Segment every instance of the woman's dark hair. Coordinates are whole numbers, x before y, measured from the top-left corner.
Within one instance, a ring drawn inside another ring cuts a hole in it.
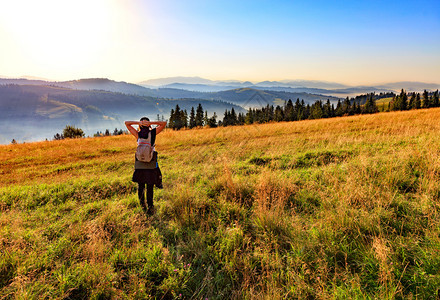
[[[140,126],[139,129],[140,129],[138,133],[139,138],[147,138],[148,136],[149,130],[150,132],[150,127],[148,126]],[[149,118],[145,117],[143,117],[139,120],[141,121],[146,120],[146,121],[150,121]]]
[[[147,120],[145,121],[150,121],[150,119],[146,117],[142,117],[140,120],[140,121]],[[140,129],[146,127],[141,125],[140,125]],[[149,126],[148,127],[149,129]]]

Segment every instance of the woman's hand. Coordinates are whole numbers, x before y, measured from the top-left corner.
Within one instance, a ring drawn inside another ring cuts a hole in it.
[[[146,126],[147,127],[151,125],[151,122],[146,120],[142,120],[140,124],[142,126]]]

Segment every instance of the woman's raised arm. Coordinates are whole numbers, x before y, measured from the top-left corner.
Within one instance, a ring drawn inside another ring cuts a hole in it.
[[[125,121],[125,124],[130,133],[137,139],[138,139],[138,131],[131,125],[139,125],[143,123],[139,121]]]
[[[148,122],[152,125],[158,125],[158,127],[156,129],[156,134],[159,134],[166,126],[167,122],[165,121],[155,121],[153,122]]]

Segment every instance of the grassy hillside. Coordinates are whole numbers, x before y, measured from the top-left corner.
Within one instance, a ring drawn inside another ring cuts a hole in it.
[[[391,97],[386,97],[388,98],[383,98],[376,100],[376,104],[378,108],[379,111],[384,111],[388,110],[388,107],[389,103],[394,99]]]
[[[164,131],[156,141],[166,189],[155,191],[157,214],[147,217],[139,207],[135,187],[131,180],[135,140],[130,136],[48,142],[0,146],[0,298],[157,298],[162,299],[291,298],[373,298],[382,299],[405,298],[438,298],[440,283],[440,220],[439,216],[440,184],[440,108],[288,123],[180,131]]]

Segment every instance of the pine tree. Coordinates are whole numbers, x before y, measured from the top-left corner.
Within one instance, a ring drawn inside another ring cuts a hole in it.
[[[374,93],[367,95],[367,99],[365,104],[364,106],[364,110],[363,112],[368,114],[375,113],[378,111],[374,98]]]
[[[310,111],[309,119],[318,119],[322,118],[324,114],[323,111],[322,101],[320,100],[318,100],[311,106]]]
[[[307,118],[306,115],[306,109],[304,100],[299,101],[299,98],[297,98],[294,109],[295,113],[294,114],[294,120],[302,120]]]
[[[356,106],[356,102],[355,105],[355,114],[361,114],[362,112],[360,101],[359,103],[358,101]]]
[[[188,114],[186,110],[186,109],[183,111],[181,111],[181,116],[180,118],[182,123],[182,127],[184,128],[188,127]]]
[[[276,122],[280,122],[283,121],[284,117],[284,113],[282,108],[278,105],[277,105],[276,109],[275,107],[274,119]]]
[[[244,125],[245,123],[245,115],[243,113],[239,113],[237,119],[238,125]]]
[[[225,110],[224,115],[222,122],[222,126],[229,126],[230,124],[229,120],[230,118],[230,114],[228,110]]]
[[[272,122],[274,119],[275,114],[274,110],[274,106],[273,105],[269,106],[268,104],[268,118],[269,122]]]
[[[301,111],[302,117],[297,120],[299,120],[308,119],[310,114],[311,108],[309,104],[308,103],[305,107],[305,103],[303,99],[301,102]],[[304,110],[303,108],[304,107]]]
[[[287,121],[294,121],[295,119],[294,114],[294,110],[293,103],[291,99],[289,99],[284,109],[284,114],[286,122]],[[296,100],[299,101],[299,100],[300,99]]]
[[[182,112],[178,104],[177,104],[174,111],[172,108],[170,118],[169,127],[175,130],[179,130],[184,126],[183,121],[184,112]]]
[[[175,118],[175,113],[174,109],[171,109],[169,121],[167,125],[170,128],[174,129],[173,126],[174,126]]]
[[[237,123],[237,116],[235,111],[233,107],[231,110],[230,117],[231,125],[236,125]]]
[[[209,120],[208,116],[208,112],[206,110],[204,116],[203,120],[203,124],[206,125],[207,125]]]
[[[405,89],[402,89],[399,97],[400,99],[400,105],[399,109],[402,110],[407,110],[408,104],[408,99],[406,91],[403,90]]]
[[[351,103],[348,96],[347,96],[342,105],[342,109],[343,115],[348,115],[352,114],[352,112]]]
[[[254,113],[252,109],[253,108],[249,108],[247,114],[246,112],[245,120],[245,124],[253,124],[254,122]]]
[[[195,127],[196,127],[195,114],[194,106],[193,108],[192,106],[190,113],[189,124],[189,128],[191,129]]]
[[[416,96],[414,91],[411,95],[411,97],[408,104],[408,109],[415,109],[416,100]]]
[[[396,110],[396,105],[397,107],[396,100],[397,102],[396,95],[393,95],[393,98],[390,103],[391,103],[391,110],[394,110],[392,111]]]
[[[201,104],[199,103],[197,108],[196,111],[195,122],[197,127],[202,127],[204,124],[203,120],[204,118],[204,112]]]
[[[421,100],[420,93],[417,93],[416,97],[415,106],[416,109],[420,109],[421,107]]]
[[[428,90],[424,90],[423,95],[423,102],[422,106],[423,108],[427,108],[431,107],[431,104],[429,99],[429,95],[427,91]]]
[[[325,118],[329,118],[333,117],[332,112],[330,100],[328,99],[326,103],[323,106],[323,117]]]
[[[433,98],[432,105],[434,107],[439,107],[440,105],[439,94],[439,90],[436,90],[433,95],[432,98]]]
[[[217,127],[217,116],[215,112],[214,112],[213,116],[208,119],[207,126],[211,127],[212,128]]]
[[[394,97],[393,106],[393,111],[397,111],[400,110],[401,106],[401,99],[400,95],[396,95],[395,99]]]
[[[54,140],[60,140],[64,139],[64,136],[62,134],[56,133],[54,136]]]
[[[345,113],[344,112],[342,103],[339,98],[337,103],[335,112],[336,116],[341,116]]]

